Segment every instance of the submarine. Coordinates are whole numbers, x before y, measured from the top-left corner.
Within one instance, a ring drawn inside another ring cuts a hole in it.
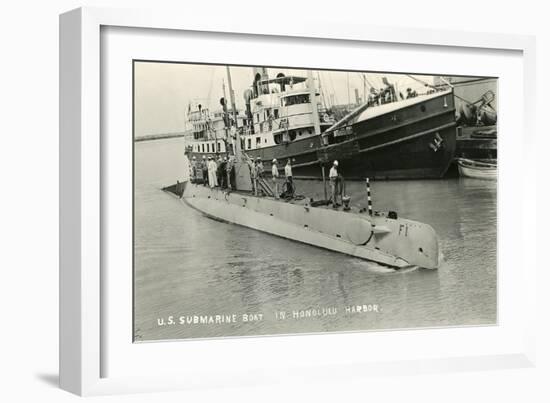
[[[370,189],[368,207],[352,207],[348,196],[343,195],[341,206],[329,206],[328,200],[316,201],[306,197],[295,197],[294,192],[288,197],[282,198],[274,193],[267,182],[261,178],[259,182],[260,194],[256,195],[252,192],[251,169],[252,160],[243,150],[238,128],[233,127],[230,136],[233,140],[231,158],[233,166],[233,172],[230,189],[207,186],[191,174],[189,180],[166,187],[163,190],[178,196],[188,206],[215,220],[238,225],[269,234],[373,262],[396,269],[415,267],[436,270],[439,266],[439,253],[438,238],[434,229],[428,224],[400,217],[394,212],[373,212],[370,202]],[[229,68],[227,65],[229,86],[231,87]],[[233,96],[231,100],[234,106]]]
[[[330,207],[328,202],[296,197],[279,198],[273,194],[265,180],[260,183],[263,195],[253,195],[249,167],[250,162],[245,155],[241,160],[235,160],[235,189],[226,189],[206,186],[200,181],[191,180],[175,184],[162,189],[179,197],[188,206],[215,220],[238,225],[262,232],[373,262],[396,269],[415,267],[430,269],[437,269],[439,265],[439,251],[438,240],[435,230],[428,224],[400,217],[394,212],[372,212],[372,208],[349,206],[349,197],[344,196],[342,206]]]

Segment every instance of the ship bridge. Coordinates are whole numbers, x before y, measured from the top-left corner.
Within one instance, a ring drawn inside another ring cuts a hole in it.
[[[251,121],[250,129],[243,132],[243,150],[247,151],[272,147],[312,137],[330,125],[328,118],[320,123],[316,132],[315,126],[319,119],[319,115],[325,116],[326,112],[321,106],[319,90],[314,89],[314,82],[312,77],[308,78],[294,75],[284,75],[280,73],[276,78],[268,78],[265,72],[258,72],[255,76],[253,87],[244,94]]]

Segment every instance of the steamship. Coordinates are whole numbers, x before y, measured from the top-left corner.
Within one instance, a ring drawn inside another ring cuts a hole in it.
[[[322,177],[322,167],[331,165],[333,160],[339,160],[341,173],[348,179],[361,179],[367,177],[378,179],[440,178],[444,175],[454,157],[456,141],[454,100],[451,89],[431,89],[426,93],[400,99],[389,84],[385,95],[381,94],[365,102],[336,122],[330,107],[324,107],[319,89],[309,70],[307,77],[280,74],[270,79],[266,68],[253,68],[253,85],[244,92],[245,110],[237,110],[233,101],[231,107],[223,97],[220,110],[212,112],[198,104],[187,114],[193,128],[187,151],[198,159],[209,155],[224,154],[231,155],[235,145],[235,130],[239,130],[241,149],[251,158],[260,158],[267,167],[273,159],[278,159],[281,170],[287,160],[291,160],[294,177],[306,179],[318,179]]]
[[[270,163],[275,158],[282,162],[291,159],[297,177],[301,176],[302,167],[308,164],[318,165],[316,151],[320,146],[320,134],[335,123],[327,109],[321,106],[320,93],[310,72],[307,77],[279,74],[274,78],[269,79],[266,68],[253,68],[254,78],[252,87],[246,90],[243,95],[246,107],[245,111],[237,110],[234,105],[229,106],[224,98],[220,99],[221,108],[215,111],[211,111],[200,104],[195,104],[188,112],[188,119],[192,127],[192,137],[188,139],[188,150],[191,155],[199,158],[221,154],[231,154],[235,144],[235,129],[239,131],[242,150],[250,157],[255,158],[259,157],[266,163]]]

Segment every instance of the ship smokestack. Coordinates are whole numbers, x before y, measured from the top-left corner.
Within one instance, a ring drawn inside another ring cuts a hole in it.
[[[281,80],[280,85],[280,93],[285,92],[285,88],[286,88],[284,80]],[[278,73],[276,77],[281,79],[285,77],[285,74],[281,72],[279,73]]]
[[[253,74],[254,80],[253,84],[255,97],[260,96],[258,95],[269,93],[269,88],[267,83],[262,84],[259,82],[268,80],[268,73],[266,67],[253,67]]]

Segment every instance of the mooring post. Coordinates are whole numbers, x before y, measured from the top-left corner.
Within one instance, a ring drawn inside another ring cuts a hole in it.
[[[369,216],[371,216],[373,215],[372,204],[370,188],[370,184],[368,176],[366,179],[367,196],[368,206],[368,210]]]

